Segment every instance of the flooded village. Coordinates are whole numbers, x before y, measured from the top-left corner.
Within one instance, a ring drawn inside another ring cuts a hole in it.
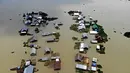
[[[47,27],[45,26],[49,25],[49,21],[53,21],[59,18],[55,17],[48,17],[48,14],[41,11],[37,12],[34,12],[23,14],[23,22],[25,25],[25,27],[20,29],[19,32],[18,30],[20,36],[27,36],[25,35],[32,36],[25,42],[23,42],[23,47],[27,47],[30,48],[30,55],[31,57],[32,55],[32,59],[27,60],[22,59],[21,64],[20,66],[9,69],[12,71],[17,71],[17,73],[33,73],[39,71],[39,69],[33,67],[36,65],[37,60],[33,58],[35,56],[36,56],[38,52],[36,51],[39,49],[43,49],[43,48],[39,46],[39,45],[35,43],[39,41],[38,40],[37,37],[36,37],[38,33],[42,32],[42,37],[53,36],[45,41],[48,43],[54,42],[58,42],[60,39],[60,33],[58,32],[53,32],[55,31],[49,32],[43,32],[39,30],[40,26]],[[87,55],[87,51],[88,51],[90,47],[86,43],[82,42],[86,40],[87,38],[88,40],[88,33],[92,34],[90,35],[95,35],[95,39],[91,40],[90,43],[95,44],[96,44],[108,41],[107,40],[107,35],[104,31],[103,27],[97,24],[98,20],[93,20],[92,16],[91,18],[90,16],[88,21],[85,20],[85,15],[84,17],[81,11],[70,11],[67,13],[71,16],[75,16],[74,17],[73,19],[76,20],[77,24],[74,24],[70,26],[70,29],[80,33],[82,33],[82,35],[81,42],[75,42],[74,50],[75,48],[80,50],[79,51],[76,55],[75,58],[76,63],[78,60],[78,62],[75,67],[77,72],[96,72],[101,73],[103,72],[99,69],[97,69],[99,65],[101,67],[103,67],[99,64],[98,66],[97,64],[98,59],[94,57],[92,58],[92,62],[89,58]],[[38,59],[38,62],[45,62],[44,65],[44,66],[48,66],[53,68],[55,70],[59,70],[61,69],[61,65],[62,61],[60,58],[60,52],[56,52],[51,49],[52,48],[47,47],[45,49],[44,47],[44,55],[45,57]],[[102,45],[96,45],[98,46],[94,49],[97,50],[101,55],[101,53],[105,53],[105,47]],[[54,28],[58,30],[63,24],[63,23],[59,22],[61,23],[54,23]],[[35,28],[34,30],[35,34],[29,33],[29,27],[33,27]],[[73,40],[76,40],[80,41],[76,36],[75,39],[72,37]],[[92,29],[90,29],[91,27],[92,25]],[[25,53],[26,54],[27,54],[26,50]],[[90,64],[90,60],[91,62]],[[80,71],[77,71],[78,70]]]
[[[124,23],[129,21],[128,19],[124,20],[117,19],[117,17],[129,17],[126,15],[122,14],[112,17],[113,14],[117,13],[109,14],[108,12],[112,13],[111,9],[117,9],[117,11],[122,11],[117,6],[120,6],[120,4],[124,7],[128,4],[129,1],[114,1],[120,3],[115,5],[112,1],[103,1],[106,5],[103,4],[102,5],[102,0],[98,1],[81,1],[81,5],[77,0],[78,3],[72,4],[67,3],[62,5],[62,2],[58,4],[56,3],[49,11],[47,5],[43,5],[46,7],[40,8],[40,6],[33,7],[33,5],[35,2],[37,3],[42,6],[43,1],[37,1],[32,0],[32,7],[28,7],[27,10],[24,10],[24,6],[18,11],[14,11],[11,15],[7,14],[7,16],[4,14],[0,16],[6,16],[0,19],[1,28],[1,47],[4,48],[0,50],[2,59],[0,64],[3,65],[3,69],[0,72],[17,73],[45,73],[43,72],[50,73],[117,73],[121,73],[123,72],[128,73],[130,72],[128,68],[130,59],[128,57],[130,52],[129,47],[129,42],[130,32],[127,23]],[[22,2],[18,0],[7,3],[13,6],[13,3],[20,4],[19,5],[27,2],[25,1]],[[2,9],[6,7],[6,2],[2,1],[0,9]],[[114,7],[110,6],[108,9],[104,8],[111,4],[116,6]],[[0,11],[0,13],[5,13],[9,13],[5,10]],[[4,53],[8,53],[7,54],[4,59]],[[123,3],[128,2],[124,6]],[[7,22],[4,22],[5,17]],[[101,8],[100,5],[105,6]],[[108,18],[109,15],[112,18]],[[118,23],[119,27],[116,27]],[[56,8],[57,9],[53,9],[53,7]],[[49,3],[48,1],[45,3]],[[4,25],[9,24],[6,26]],[[11,7],[10,10],[11,13]]]

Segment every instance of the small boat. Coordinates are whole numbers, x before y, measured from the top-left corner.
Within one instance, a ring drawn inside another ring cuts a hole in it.
[[[83,56],[80,54],[76,54],[75,59],[76,62],[81,62],[83,60]]]
[[[46,47],[44,50],[45,52],[45,54],[50,54],[51,52],[51,48]]]

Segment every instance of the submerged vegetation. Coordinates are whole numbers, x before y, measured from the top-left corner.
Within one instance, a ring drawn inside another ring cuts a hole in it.
[[[109,40],[107,38],[108,36],[104,31],[104,30],[102,26],[97,24],[98,28],[98,34],[102,37],[105,42]]]
[[[78,40],[78,37],[75,36],[71,38],[74,40]]]
[[[73,24],[70,26],[70,30],[72,30],[78,32],[78,25],[77,24]]]
[[[74,49],[79,49],[79,47],[81,42],[75,42]]]
[[[53,34],[57,40],[58,38],[59,40],[60,34],[59,32],[58,32]]]

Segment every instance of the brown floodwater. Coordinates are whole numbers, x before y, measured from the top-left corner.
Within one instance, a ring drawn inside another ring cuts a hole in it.
[[[91,16],[99,21],[98,23],[102,25],[104,27],[105,31],[111,39],[105,44],[106,48],[106,54],[102,55],[98,54],[95,49],[97,45],[90,44],[90,42],[89,42],[92,38],[93,37],[89,35],[89,39],[84,42],[88,43],[91,47],[87,54],[90,58],[95,57],[99,58],[99,62],[103,67],[103,69],[102,69],[104,73],[130,73],[129,67],[130,65],[130,57],[129,59],[130,51],[130,47],[129,42],[130,44],[130,39],[125,38],[120,32],[124,33],[126,31],[130,31],[130,18],[130,1],[124,0],[0,0],[0,47],[1,45],[0,54],[0,58],[1,58],[0,62],[1,68],[0,73],[17,73],[15,72],[11,72],[9,69],[16,66],[20,65],[21,58],[22,59],[27,59],[31,58],[30,55],[30,49],[28,48],[24,48],[22,43],[28,39],[28,37],[23,37],[18,35],[18,30],[23,27],[25,26],[22,22],[22,14],[27,12],[36,11],[43,11],[47,12],[50,16],[57,16],[59,19],[50,23],[47,27],[41,28],[39,28],[46,32],[57,31],[61,33],[60,41],[57,43],[46,43],[45,40],[46,38],[41,37],[41,33],[38,34],[38,39],[39,39],[38,43],[42,48],[37,51],[37,55],[36,58],[38,59],[44,57],[44,53],[43,48],[45,47],[49,47],[53,49],[54,51],[59,52],[61,57],[62,63],[62,69],[58,72],[61,73],[75,73],[75,63],[74,58],[75,54],[79,51],[74,50],[74,41],[72,41],[72,36],[76,36],[81,37],[81,34],[74,32],[69,30],[70,25],[74,23],[72,19],[72,17],[65,13],[64,12],[64,11],[75,10],[81,10],[85,16],[91,15],[89,16]],[[44,68],[44,63],[37,63],[37,66],[36,66],[39,70],[40,71],[36,73],[45,73],[43,72],[50,73],[58,73],[53,70],[53,69],[45,67]],[[61,30],[55,30],[52,24],[55,22],[63,22],[64,24],[65,25],[61,26]],[[116,30],[117,32],[115,33],[112,31]],[[25,51],[27,51],[27,54],[25,54]],[[13,55],[11,52],[14,51]],[[21,14],[21,16],[18,15]]]

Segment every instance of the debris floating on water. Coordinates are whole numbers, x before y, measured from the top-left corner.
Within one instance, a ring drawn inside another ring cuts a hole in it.
[[[27,51],[25,51],[25,54],[27,54]]]
[[[116,31],[113,32],[116,33]]]

